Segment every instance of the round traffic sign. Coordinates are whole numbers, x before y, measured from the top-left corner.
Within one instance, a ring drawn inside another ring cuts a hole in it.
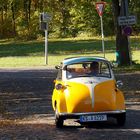
[[[123,28],[123,33],[128,36],[130,36],[132,33],[132,28],[129,26],[125,26],[127,27]]]

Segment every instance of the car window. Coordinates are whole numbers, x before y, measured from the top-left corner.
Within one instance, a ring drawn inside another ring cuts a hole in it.
[[[100,65],[100,74],[104,77],[109,77],[110,79],[111,75],[110,70],[109,68],[109,65],[107,63],[103,62],[101,62]]]
[[[68,65],[66,69],[66,76],[68,79],[80,77],[105,77],[110,78],[111,76],[108,64],[104,62],[100,62],[92,61],[93,62],[88,62],[80,63],[76,64]]]
[[[69,65],[67,66],[66,77],[69,78],[75,78],[80,76],[84,76],[86,73],[87,71],[88,73],[88,69],[85,67],[84,66],[82,63],[81,64],[77,64]]]

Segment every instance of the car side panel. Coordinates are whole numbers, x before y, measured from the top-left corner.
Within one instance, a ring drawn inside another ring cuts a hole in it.
[[[115,86],[115,82],[114,80],[110,80],[108,81],[107,81],[100,83],[99,84],[95,86],[94,91],[94,99],[95,97],[94,101],[95,99],[94,106],[94,112],[107,111],[111,111],[116,110],[116,97]]]
[[[92,110],[91,104],[91,100],[90,93],[88,87],[83,84],[74,82],[67,82],[63,83],[60,84],[63,84],[64,88],[65,89],[58,90],[54,89],[52,99],[53,100],[52,102],[54,110],[55,110],[54,104],[56,103],[54,102],[57,102],[57,106],[58,112],[65,113],[70,113],[87,112],[91,112]],[[58,83],[57,81],[56,84]]]
[[[68,113],[72,113],[85,112],[90,112],[92,111],[91,102],[90,92],[88,88],[88,87],[83,84],[74,82],[68,82],[68,84],[67,82],[68,86],[66,90],[65,91],[64,90],[65,94],[67,109]]]
[[[54,110],[55,110],[55,103],[56,101],[57,105],[58,112],[63,113],[71,113],[90,112],[97,112],[108,111],[121,110],[125,109],[123,93],[119,90],[117,89],[116,91],[115,80],[110,80],[98,84],[94,87],[93,91],[94,97],[94,105],[92,105],[92,97],[89,88],[85,85],[80,83],[74,82],[65,81],[65,82],[56,81],[56,84],[61,83],[63,86],[64,87],[60,90],[58,90],[54,89],[52,98],[52,102]]]
[[[58,112],[67,112],[67,110],[65,96],[64,92],[65,88],[63,88],[59,90],[58,90],[55,88],[54,87],[52,98],[52,104],[54,111],[57,107]],[[56,79],[55,87],[58,83],[63,85],[65,84],[61,81],[57,81]]]
[[[118,89],[116,91],[116,109],[119,110],[125,110],[126,109],[125,105],[125,101],[123,93]]]

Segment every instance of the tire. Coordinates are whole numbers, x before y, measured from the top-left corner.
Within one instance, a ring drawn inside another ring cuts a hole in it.
[[[126,117],[126,113],[121,113],[123,114],[118,114],[116,120],[117,118],[117,122],[118,126],[124,126],[125,125]]]
[[[55,111],[55,124],[57,128],[59,128],[63,127],[63,123],[64,121],[59,115],[57,109]]]

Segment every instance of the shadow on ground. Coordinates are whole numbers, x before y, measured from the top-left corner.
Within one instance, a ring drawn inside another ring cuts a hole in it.
[[[139,122],[140,114],[140,105],[132,104],[127,105],[127,119],[126,123],[124,127],[118,127],[115,122],[115,120],[110,120],[109,122],[97,123],[89,124],[91,125],[82,126],[76,123],[71,120],[66,121],[64,127],[60,129],[56,128],[54,122],[54,113],[52,109],[51,101],[52,91],[54,86],[53,81],[56,76],[56,70],[15,70],[1,70],[0,73],[1,77],[0,78],[0,94],[2,105],[4,105],[5,112],[1,119],[0,124],[0,138],[3,139],[40,139],[69,139],[67,140],[74,139],[82,139],[86,140],[93,139],[101,139],[110,140],[114,139],[123,140],[123,139],[130,140],[134,139],[135,140],[139,140],[140,134],[140,120]],[[139,79],[139,74],[123,74],[121,75],[117,75],[117,78],[122,79],[125,84],[124,90],[130,89],[134,91],[140,91],[138,85],[132,83]],[[135,97],[139,99],[139,95]],[[131,83],[129,82],[131,79]]]

